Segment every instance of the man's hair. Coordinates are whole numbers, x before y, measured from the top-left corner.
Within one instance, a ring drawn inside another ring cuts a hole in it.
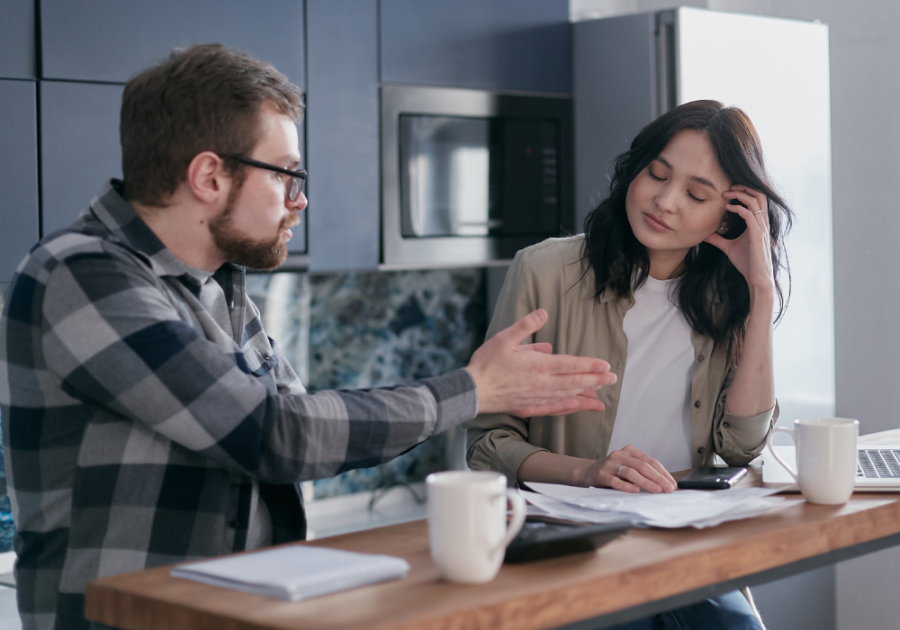
[[[144,70],[130,80],[124,90],[120,123],[125,199],[153,206],[164,206],[186,176],[187,167],[195,156],[205,150],[222,155],[249,155],[259,139],[259,110],[263,102],[271,103],[278,111],[299,121],[303,107],[301,91],[271,65],[261,62],[246,54],[217,44],[203,44],[175,50],[161,62]],[[241,182],[242,165],[229,159],[224,167]]]

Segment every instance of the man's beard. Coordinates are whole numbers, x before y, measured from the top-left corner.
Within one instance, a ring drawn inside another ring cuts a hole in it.
[[[232,217],[237,190],[233,190],[223,212],[208,224],[214,243],[228,261],[256,270],[273,270],[285,262],[288,254],[287,241],[282,238],[282,231],[300,223],[297,213],[292,213],[284,218],[279,225],[278,232],[273,239],[262,241],[253,241],[235,229]]]

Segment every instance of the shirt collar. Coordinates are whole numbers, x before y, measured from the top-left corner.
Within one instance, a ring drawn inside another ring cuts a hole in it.
[[[123,182],[117,179],[111,179],[105,183],[99,192],[92,200],[89,208],[86,212],[93,214],[119,242],[147,260],[153,272],[160,277],[169,276],[182,277],[186,274],[202,285],[212,274],[195,268],[178,259],[165,245],[122,196]],[[225,264],[229,266],[235,266],[230,263]]]

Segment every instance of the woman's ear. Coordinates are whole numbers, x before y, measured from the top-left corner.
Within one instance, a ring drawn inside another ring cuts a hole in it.
[[[719,226],[716,231],[718,234],[723,235],[727,233],[729,229],[729,225],[730,223],[728,219],[727,215],[723,217],[723,218]]]

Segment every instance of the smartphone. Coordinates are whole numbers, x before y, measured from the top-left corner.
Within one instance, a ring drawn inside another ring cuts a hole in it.
[[[746,229],[746,222],[741,216],[733,212],[727,211],[723,219],[726,225],[726,229],[722,235],[726,239],[733,240],[739,237]],[[736,200],[730,200],[729,203],[746,208],[746,205]]]
[[[736,467],[701,467],[693,470],[677,483],[679,489],[727,489],[732,487],[747,474],[746,468]]]

